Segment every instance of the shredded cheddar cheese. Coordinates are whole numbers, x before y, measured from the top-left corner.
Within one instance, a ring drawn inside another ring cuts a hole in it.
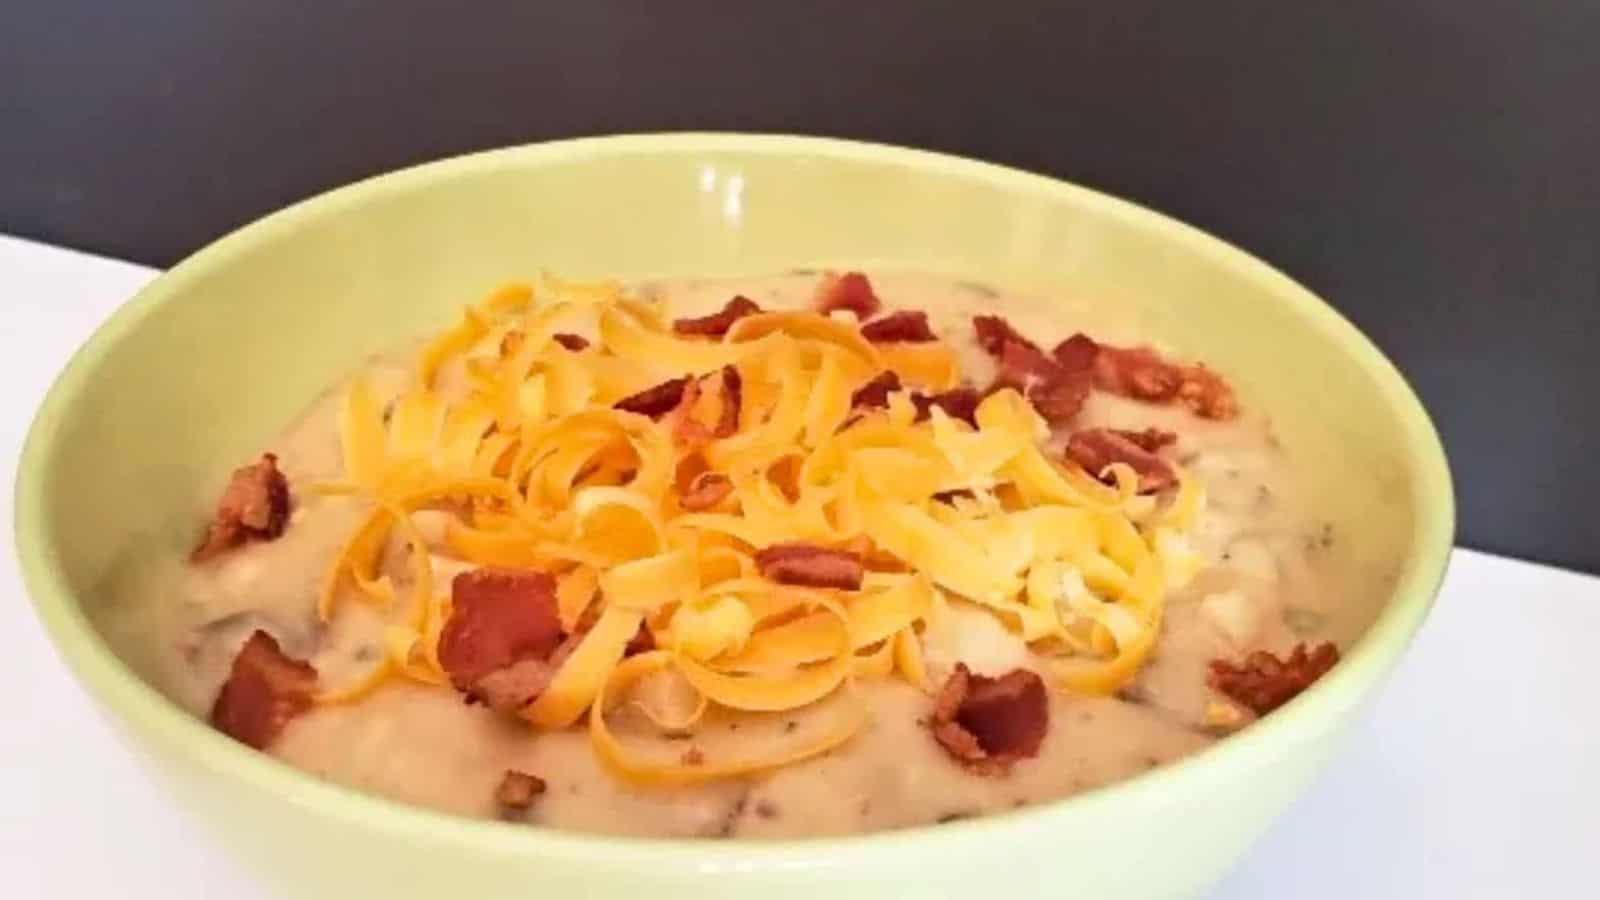
[[[492,293],[422,351],[411,387],[385,404],[364,379],[349,385],[339,423],[345,478],[320,490],[369,504],[370,510],[324,576],[317,610],[326,622],[351,601],[405,609],[382,634],[383,656],[364,678],[322,694],[322,703],[354,703],[395,677],[448,688],[437,650],[450,610],[449,585],[434,577],[434,553],[471,565],[537,569],[555,575],[561,626],[579,637],[523,717],[534,729],[567,729],[586,716],[596,755],[619,774],[645,784],[682,784],[775,768],[825,752],[849,740],[867,719],[851,683],[894,677],[931,692],[922,635],[952,602],[984,609],[1036,655],[1059,689],[1106,695],[1135,676],[1157,640],[1166,591],[1191,579],[1201,563],[1187,541],[1206,499],[1202,485],[1186,472],[1167,502],[1136,494],[1137,476],[1125,463],[1091,474],[1046,452],[1047,425],[1016,390],[995,391],[978,404],[975,428],[935,406],[920,421],[907,390],[947,390],[960,382],[956,353],[945,342],[873,345],[849,322],[808,312],[767,312],[739,319],[721,340],[679,336],[659,305],[634,298],[614,283],[577,284],[546,277],[539,286],[511,285]],[[788,713],[827,707],[825,721],[750,757],[683,762],[615,731],[614,714],[635,707],[661,732],[684,732],[707,715]],[[764,546],[795,542],[852,550],[871,564],[859,590],[805,588],[765,581],[753,559]],[[682,406],[656,418],[614,408],[616,402],[674,378],[710,376],[730,365],[738,373],[742,399],[731,434],[706,427],[728,400],[717,387],[690,390]],[[692,512],[681,506],[680,467],[691,461],[727,480],[727,495]],[[852,393],[887,368],[908,385],[880,409],[852,409]],[[639,684],[666,676],[691,698],[674,711],[630,696]],[[447,513],[441,546],[430,546],[409,516],[423,508]],[[390,547],[404,547],[407,568],[402,584],[381,572]],[[629,657],[625,650],[642,626],[659,649]],[[561,330],[595,335],[581,351],[554,339]]]

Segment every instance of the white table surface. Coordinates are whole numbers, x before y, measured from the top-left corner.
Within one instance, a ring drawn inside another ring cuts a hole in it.
[[[1459,549],[1437,608],[1394,678],[1324,777],[1288,812],[1213,893],[1213,898],[1600,898],[1595,866],[1600,844],[1600,681],[1587,666],[1600,635],[1600,579]],[[0,631],[8,639],[0,660],[0,681],[11,693],[0,737],[0,895],[19,898],[122,897],[131,900],[263,900],[267,895],[180,813],[127,756],[55,656],[23,595],[14,560],[10,485],[26,427],[42,394],[70,353],[112,309],[156,274],[150,269],[0,236],[0,361],[6,380],[0,395],[0,546]]]

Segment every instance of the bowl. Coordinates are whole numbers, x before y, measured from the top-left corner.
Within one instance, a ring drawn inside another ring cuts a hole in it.
[[[1452,543],[1453,503],[1447,463],[1432,423],[1396,369],[1354,327],[1295,282],[1235,248],[1153,212],[1067,183],[979,162],[892,147],[799,137],[683,134],[573,140],[483,153],[410,169],[342,188],[269,216],[213,243],[150,284],[85,343],[48,394],[30,433],[19,471],[16,530],[22,571],[40,617],[64,660],[177,803],[286,896],[402,900],[571,896],[664,900],[707,897],[1032,896],[1145,898],[1189,895],[1221,876],[1336,750],[1340,736],[1401,655],[1432,603]],[[572,277],[758,273],[816,264],[907,267],[963,274],[1038,294],[1120,304],[1158,336],[1181,335],[1184,352],[1224,365],[1247,401],[1274,412],[1276,426],[1310,460],[1361,466],[1373,489],[1328,491],[1374,542],[1402,559],[1387,606],[1342,663],[1304,695],[1248,730],[1188,759],[1119,784],[1000,816],[857,837],[764,843],[621,839],[459,818],[394,803],[316,779],[221,736],[139,680],[97,634],[85,610],[111,597],[131,558],[186,551],[211,487],[335,377],[375,351],[450,321],[460,307],[499,283],[547,268]]]

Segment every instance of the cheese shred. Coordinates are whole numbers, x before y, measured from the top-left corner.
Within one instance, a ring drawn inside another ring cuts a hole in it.
[[[436,646],[450,612],[449,581],[433,571],[436,560],[542,570],[555,576],[560,620],[575,644],[522,718],[534,729],[566,729],[586,717],[596,756],[620,776],[646,785],[686,784],[768,770],[815,756],[847,742],[868,720],[853,683],[891,677],[932,692],[922,637],[951,599],[985,609],[1029,649],[1060,690],[1109,695],[1135,676],[1157,642],[1167,589],[1192,577],[1199,563],[1187,540],[1205,502],[1204,487],[1186,472],[1173,499],[1155,512],[1125,464],[1108,468],[1109,485],[1052,458],[1043,447],[1050,430],[1021,395],[1007,388],[983,398],[970,425],[935,407],[919,422],[908,391],[949,389],[961,383],[955,350],[943,342],[874,346],[851,323],[808,312],[772,312],[742,318],[721,340],[674,334],[662,305],[634,298],[614,283],[580,284],[547,277],[534,286],[510,284],[466,311],[460,322],[426,345],[409,388],[385,398],[362,378],[350,384],[338,423],[346,480],[320,489],[370,509],[325,572],[316,608],[328,622],[352,600],[390,610],[379,662],[354,684],[322,693],[322,703],[354,703],[396,678],[448,689]],[[860,590],[799,588],[763,580],[753,558],[766,545],[794,542],[854,551],[872,567]],[[677,758],[664,736],[690,732],[705,717],[775,715],[817,718],[748,756]],[[731,432],[703,427],[728,399],[716,387],[686,391],[684,407],[653,418],[613,408],[616,401],[675,378],[705,379],[726,367],[737,370],[742,398]],[[713,506],[684,510],[679,472],[688,462],[723,477],[730,490]],[[851,409],[853,392],[888,368],[908,386],[880,409]],[[688,697],[674,713],[632,696],[654,678],[667,678]],[[444,514],[446,522],[427,536],[412,520],[423,509]],[[626,650],[642,629],[658,649],[628,657]],[[590,335],[579,350],[554,337],[568,331]]]

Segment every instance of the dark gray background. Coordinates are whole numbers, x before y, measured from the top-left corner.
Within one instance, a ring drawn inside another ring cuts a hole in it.
[[[827,134],[925,146],[1048,172],[1128,197],[1208,229],[1275,263],[1335,303],[1398,361],[1436,417],[1454,464],[1465,544],[1600,571],[1600,482],[1589,467],[1600,450],[1600,352],[1600,4],[1590,0],[1438,0],[1330,3],[1137,0],[1074,3],[656,2],[472,3],[117,0],[11,3],[0,14],[0,229],[163,266],[262,213],[354,178],[462,151],[562,136],[665,129],[763,130]]]

